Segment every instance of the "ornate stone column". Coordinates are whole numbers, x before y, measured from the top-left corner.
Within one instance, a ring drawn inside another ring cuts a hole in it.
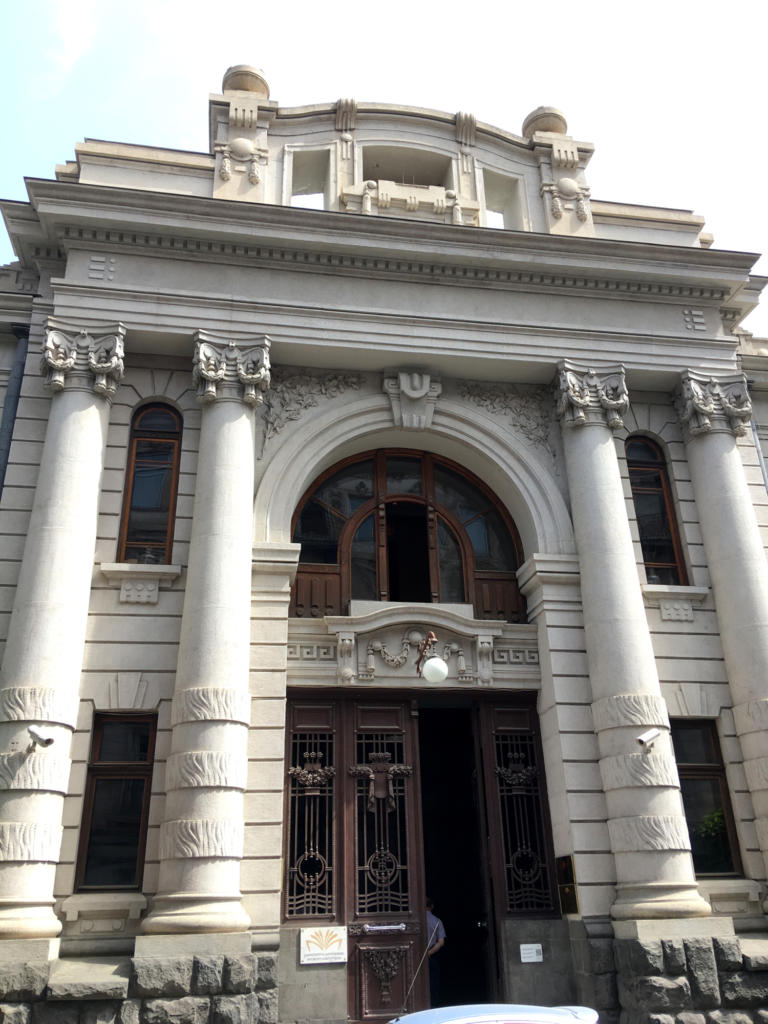
[[[76,722],[97,526],[97,513],[110,401],[123,374],[123,341],[125,329],[121,324],[81,331],[62,321],[48,320],[40,367],[53,394],[31,517],[17,587],[0,682],[0,938],[52,938],[62,929],[53,911],[54,875],[61,843],[63,798],[68,786],[71,736]]]
[[[573,521],[579,557],[586,647],[602,778],[608,810],[608,832],[616,866],[617,897],[610,914],[616,920],[705,916],[711,912],[708,903],[698,894],[674,757],[670,744],[668,715],[661,691],[639,582],[612,430],[620,428],[628,400],[622,365],[596,371],[564,362],[559,365],[558,410],[562,426]],[[650,728],[660,732],[652,747],[640,748],[636,738]]]
[[[243,799],[247,770],[247,735],[250,718],[249,671],[254,470],[254,408],[269,385],[269,340],[265,337],[227,342],[196,332],[193,375],[203,404],[193,521],[172,714],[172,750],[167,762],[165,818],[161,830],[159,890],[142,930],[150,934],[247,931],[250,921],[241,903],[240,866],[243,850]],[[148,945],[140,942],[136,953]]]
[[[747,432],[752,408],[743,374],[720,375],[716,378],[687,371],[682,374],[676,402],[683,429],[697,510],[716,604],[737,732],[741,741],[745,771],[754,806],[758,840],[768,874],[768,622],[768,566],[736,439]]]

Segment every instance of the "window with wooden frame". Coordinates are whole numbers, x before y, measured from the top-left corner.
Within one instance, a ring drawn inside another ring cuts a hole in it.
[[[153,404],[144,406],[137,411],[132,420],[118,556],[118,561],[128,563],[169,564],[171,559],[179,471],[182,419],[179,413],[168,405]]]
[[[515,572],[522,558],[522,548],[516,527],[504,508],[479,479],[447,460],[428,453],[400,450],[382,450],[363,454],[333,467],[315,482],[299,504],[293,523],[293,540],[302,545],[299,568],[292,596],[291,616],[312,617],[346,613],[350,600],[461,603],[473,604],[477,617],[514,622],[525,621],[525,605],[516,583]]]
[[[694,867],[697,875],[740,875],[742,870],[737,837],[732,813],[726,776],[715,724],[713,720],[672,720],[671,735],[680,779],[683,802],[691,842]]]
[[[75,885],[76,891],[131,889],[140,889],[142,882],[157,720],[155,714],[95,713],[91,749],[87,773]]]
[[[636,436],[627,439],[625,448],[631,488],[648,584],[686,585],[688,581],[680,541],[665,458],[659,446],[646,437]]]

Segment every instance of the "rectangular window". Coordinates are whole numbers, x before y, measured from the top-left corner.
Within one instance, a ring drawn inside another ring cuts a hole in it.
[[[94,718],[91,752],[88,768],[76,876],[77,891],[94,890],[140,889],[142,880],[156,731],[156,715],[150,714],[97,713]]]
[[[697,875],[728,875],[741,874],[741,865],[737,839],[730,804],[727,782],[715,725],[711,720],[676,720],[671,723],[671,735],[680,778],[683,802],[691,841],[694,866]]]

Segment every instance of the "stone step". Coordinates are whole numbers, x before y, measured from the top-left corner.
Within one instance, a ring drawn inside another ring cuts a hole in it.
[[[60,959],[52,963],[48,986],[50,1000],[92,1000],[123,999],[127,998],[131,971],[131,958],[88,957],[75,959]]]
[[[768,936],[759,938],[740,938],[740,942],[745,968],[750,971],[768,971]]]

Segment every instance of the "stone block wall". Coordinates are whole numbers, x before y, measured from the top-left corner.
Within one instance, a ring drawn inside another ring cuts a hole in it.
[[[619,1002],[621,1007],[620,1024],[768,1024],[768,941],[743,943],[737,938],[701,938],[642,941],[633,939],[615,940],[614,947]]]
[[[0,972],[0,1024],[277,1024],[277,956],[270,954],[236,956],[213,955],[205,956],[136,958],[126,962],[124,976],[118,968],[111,986],[94,984],[88,973],[88,961],[80,961],[82,976],[69,973],[67,983],[58,982],[51,975],[51,964],[42,961],[30,963],[4,963]]]

